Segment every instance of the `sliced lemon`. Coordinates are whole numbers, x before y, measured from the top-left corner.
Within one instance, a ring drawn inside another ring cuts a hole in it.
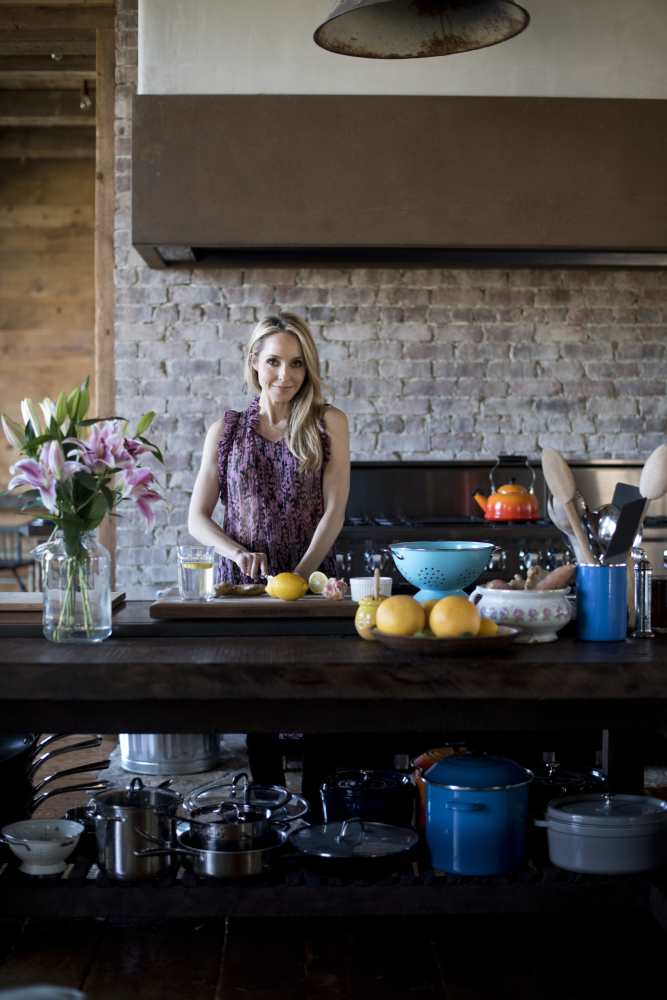
[[[201,570],[206,569],[213,569],[213,562],[189,562],[182,564],[183,568],[188,569],[197,569]]]
[[[315,571],[310,576],[308,582],[310,590],[315,594],[320,594],[326,585],[328,578],[323,572]]]

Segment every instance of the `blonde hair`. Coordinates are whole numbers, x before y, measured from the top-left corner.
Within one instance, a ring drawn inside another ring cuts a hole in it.
[[[244,390],[262,393],[256,369],[253,365],[253,357],[257,358],[263,349],[267,338],[273,334],[290,333],[299,341],[306,370],[304,381],[292,401],[287,430],[287,444],[290,451],[300,461],[299,472],[320,469],[323,461],[323,448],[320,434],[324,429],[321,423],[325,406],[323,390],[328,391],[334,397],[333,391],[321,380],[319,354],[309,325],[299,315],[290,312],[280,312],[260,319],[249,340],[244,375]]]

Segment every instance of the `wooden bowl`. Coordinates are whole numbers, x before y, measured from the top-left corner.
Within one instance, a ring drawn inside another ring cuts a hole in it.
[[[415,654],[436,655],[458,655],[471,653],[478,654],[496,650],[513,642],[522,630],[507,626],[499,626],[497,634],[490,636],[481,636],[466,638],[456,638],[452,639],[394,635],[383,633],[376,628],[370,630],[379,641],[388,648],[397,651]]]

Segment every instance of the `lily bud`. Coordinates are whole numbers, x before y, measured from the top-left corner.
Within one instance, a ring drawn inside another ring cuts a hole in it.
[[[20,451],[25,447],[26,441],[23,429],[19,424],[2,413],[1,420],[3,429],[6,437],[11,445]]]
[[[60,427],[66,422],[68,414],[67,411],[67,398],[65,392],[61,391],[56,407],[56,413],[55,415],[56,421]]]
[[[70,395],[67,401],[67,411],[71,421],[76,421],[80,395],[81,391],[78,386]]]
[[[87,388],[81,388],[77,410],[76,420],[85,420],[90,404],[90,397]]]
[[[143,415],[138,422],[136,427],[135,436],[138,437],[146,432],[153,420],[155,415],[154,411],[149,411]]]
[[[45,424],[45,428],[48,429],[52,418],[55,418],[56,411],[56,407],[49,397],[46,397],[39,405],[44,416]]]
[[[25,424],[31,423],[36,436],[40,436],[42,432],[40,421],[35,407],[31,399],[25,398],[21,403],[21,409]]]

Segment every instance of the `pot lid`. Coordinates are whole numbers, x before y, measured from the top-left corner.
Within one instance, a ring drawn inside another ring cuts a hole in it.
[[[427,783],[455,789],[474,790],[498,790],[528,783],[531,779],[530,773],[514,761],[501,756],[468,752],[454,755],[436,762],[424,775],[424,779]]]
[[[190,811],[190,820],[201,825],[218,825],[235,826],[258,821],[271,819],[272,810],[268,808],[261,808],[257,805],[245,806],[240,806],[235,803],[223,802],[219,806],[211,805],[196,808]]]
[[[339,772],[326,778],[322,784],[322,791],[355,798],[373,799],[384,798],[388,795],[401,794],[407,792],[412,794],[414,790],[412,783],[407,776],[398,772],[379,770],[367,770],[359,769]]]
[[[205,805],[218,805],[224,802],[255,805],[261,808],[267,808],[276,809],[286,804],[291,797],[291,792],[282,786],[276,785],[261,784],[248,781],[246,773],[241,773],[231,780],[213,782],[193,790],[187,803],[190,809]]]
[[[660,825],[667,823],[667,801],[639,795],[631,795],[602,793],[576,796],[570,796],[552,800],[547,807],[547,816],[562,822],[618,828],[629,827],[633,828]]]
[[[168,808],[180,804],[182,797],[177,791],[165,788],[146,786],[140,778],[133,778],[129,787],[118,787],[106,789],[98,792],[93,796],[93,800],[98,808],[143,809],[147,807],[157,807]]]
[[[600,770],[573,764],[550,762],[540,762],[528,763],[522,762],[521,766],[531,771],[533,775],[532,785],[553,787],[568,786],[576,793],[577,788],[583,791],[589,785],[597,786],[608,782],[607,776]]]
[[[380,823],[363,821],[359,816],[342,822],[333,822],[303,828],[291,834],[289,839],[296,848],[304,853],[320,857],[343,858],[352,858],[359,857],[368,858],[388,856],[408,850],[418,843],[419,837],[413,830]]]

